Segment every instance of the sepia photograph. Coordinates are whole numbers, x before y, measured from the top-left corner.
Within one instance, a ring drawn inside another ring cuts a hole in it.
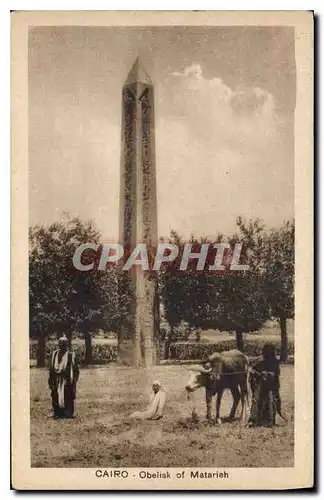
[[[12,203],[13,257],[17,265],[12,275],[13,415],[13,472],[17,489],[86,489],[86,473],[92,489],[280,489],[312,486],[313,415],[312,236],[312,49],[312,13],[220,13],[133,13],[104,13],[107,18],[93,12],[94,21],[80,13],[16,13],[12,17],[13,118],[14,146]],[[26,443],[26,457],[18,457],[21,444]],[[275,479],[269,487],[268,468]],[[80,477],[80,483],[72,485],[72,477]],[[55,469],[57,487],[50,477]]]

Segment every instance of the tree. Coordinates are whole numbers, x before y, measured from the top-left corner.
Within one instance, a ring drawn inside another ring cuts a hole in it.
[[[100,235],[92,222],[83,222],[78,218],[74,218],[44,226],[36,226],[30,229],[29,238],[30,243],[29,260],[30,336],[38,338],[38,366],[44,366],[45,360],[45,340],[47,336],[55,334],[60,337],[64,332],[70,340],[73,332],[81,332],[85,339],[85,362],[91,361],[91,336],[103,326],[108,309],[116,311],[115,294],[108,293],[114,286],[109,274],[101,271],[97,271],[95,266],[93,272],[83,272],[76,269],[73,264],[73,256],[76,249],[79,245],[90,242],[99,244]],[[93,260],[93,254],[84,252],[82,259],[84,264]]]
[[[286,362],[288,354],[287,319],[294,317],[294,248],[295,230],[294,221],[287,221],[278,229],[267,232],[258,219],[248,221],[238,218],[237,222],[245,246],[247,250],[246,256],[249,260],[250,270],[261,281],[260,298],[266,298],[269,310],[269,315],[277,318],[280,324],[281,336],[281,361]]]
[[[237,348],[244,353],[244,334],[258,330],[265,322],[269,317],[269,309],[265,295],[263,279],[259,276],[252,272],[246,271],[241,271],[236,274],[231,274],[225,275],[219,278],[219,282],[215,288],[215,303],[214,312],[216,319],[217,328],[221,331],[226,331],[236,333],[236,338]]]
[[[170,345],[175,339],[175,329],[183,322],[187,323],[190,329],[196,332],[196,341],[200,342],[201,330],[215,327],[216,322],[214,298],[212,292],[215,286],[215,280],[217,281],[218,275],[210,274],[208,270],[208,265],[214,263],[216,250],[213,247],[213,243],[204,238],[197,239],[192,236],[186,243],[176,231],[172,231],[168,242],[175,245],[179,248],[179,253],[176,259],[161,268],[160,279],[160,293],[166,319],[170,326],[170,334],[165,341],[165,357],[168,356]],[[196,253],[200,252],[203,244],[209,244],[205,267],[202,271],[197,270],[197,259],[190,259],[186,270],[179,270],[184,248],[187,242],[191,245],[191,252]],[[217,236],[215,243],[219,243],[222,239],[222,235]]]
[[[231,305],[224,308],[229,310],[229,316],[232,323],[230,331],[234,331],[236,335],[238,349],[244,351],[244,345],[243,334],[252,332],[260,329],[269,318],[270,314],[269,306],[266,299],[266,286],[263,273],[264,271],[264,263],[263,259],[264,251],[264,243],[266,232],[263,224],[259,218],[246,220],[239,216],[236,221],[239,232],[230,238],[230,243],[232,246],[237,243],[242,243],[242,249],[240,259],[240,263],[249,265],[249,269],[245,271],[239,271],[226,277],[228,282],[227,287],[229,287],[227,292]]]
[[[184,321],[197,332],[204,329],[211,328],[235,333],[238,349],[244,351],[244,334],[260,329],[270,316],[271,310],[268,289],[267,266],[265,256],[270,240],[264,227],[259,219],[244,220],[241,216],[237,220],[238,232],[224,242],[222,234],[218,236],[214,242],[204,239],[198,240],[192,237],[188,242],[192,244],[191,252],[200,252],[202,243],[210,243],[204,271],[197,271],[197,261],[193,259],[189,264],[186,271],[178,271],[181,257],[185,243],[177,233],[173,231],[169,242],[177,245],[180,249],[178,258],[164,269],[162,292],[162,298],[167,319],[172,328]],[[224,270],[209,271],[208,265],[214,262],[216,254],[213,243],[223,243],[229,243],[229,248],[225,249],[223,261]],[[234,249],[239,242],[242,246],[240,257],[240,264],[248,264],[248,270],[232,270],[231,266]]]
[[[168,242],[178,247],[179,251],[177,258],[173,261],[162,265],[158,277],[159,284],[158,288],[160,297],[160,301],[163,307],[164,316],[171,330],[165,335],[164,342],[164,358],[168,360],[171,343],[175,341],[176,333],[176,328],[184,321],[186,308],[189,306],[186,303],[187,295],[185,291],[186,278],[185,273],[179,270],[182,252],[185,244],[181,237],[176,231],[172,230]]]
[[[250,269],[235,271],[227,264],[223,273],[214,279],[210,301],[212,313],[211,317],[215,327],[221,331],[227,331],[235,333],[238,350],[244,351],[244,334],[259,330],[269,317],[270,311],[266,295],[266,283],[263,275],[264,265],[263,257],[265,230],[259,219],[246,221],[240,216],[237,220],[238,233],[228,239],[229,246],[227,261],[231,263],[235,244],[242,244],[240,259],[240,264],[248,265]]]
[[[280,358],[282,362],[286,362],[288,357],[287,319],[294,317],[294,255],[295,233],[295,225],[293,220],[285,222],[278,230],[272,230],[266,239],[264,257],[265,275],[267,298],[271,308],[272,315],[278,319],[281,333],[281,349]]]
[[[181,281],[178,274],[170,272],[171,273],[161,273],[159,279],[159,289],[160,299],[163,305],[165,319],[169,325],[170,329],[166,334],[164,340],[164,359],[168,359],[169,355],[170,345],[175,339],[175,330],[180,324],[183,318],[184,302],[184,298],[181,292]]]
[[[76,319],[71,303],[74,291],[72,281],[66,271],[67,265],[66,249],[62,235],[64,227],[63,223],[53,223],[48,227],[36,226],[30,229],[29,238],[30,243],[29,262],[29,296],[30,318],[30,336],[38,338],[37,360],[38,366],[45,366],[45,340],[47,336],[56,333],[59,337],[63,332],[70,338],[74,328]]]

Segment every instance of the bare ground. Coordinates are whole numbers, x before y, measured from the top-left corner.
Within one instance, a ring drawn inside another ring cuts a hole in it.
[[[47,371],[40,369],[30,369],[31,391],[31,458],[33,467],[198,467],[292,467],[294,451],[293,403],[294,399],[294,369],[292,365],[283,366],[281,379],[283,406],[289,420],[286,425],[278,416],[278,425],[272,429],[265,428],[251,429],[244,427],[237,421],[220,425],[211,425],[205,421],[205,406],[203,389],[197,390],[191,402],[187,401],[184,389],[188,376],[188,368],[184,366],[158,366],[148,371],[110,365],[102,367],[81,370],[76,405],[76,419],[60,421],[47,419],[51,405],[47,383]],[[167,406],[164,418],[159,421],[129,421],[129,414],[146,406],[151,384],[156,377],[161,380],[168,396]],[[231,403],[231,396],[225,392],[220,416],[228,415]],[[201,419],[196,425],[191,421],[190,416],[194,405]]]

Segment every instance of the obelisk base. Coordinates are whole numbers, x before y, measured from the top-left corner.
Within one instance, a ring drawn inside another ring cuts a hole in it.
[[[125,366],[148,367],[159,364],[160,359],[159,330],[159,304],[157,288],[157,281],[155,277],[145,275],[142,270],[136,269],[135,275],[131,277],[127,276],[124,277],[124,290],[128,295],[126,299],[127,306],[127,312],[122,319],[120,328],[120,332],[118,341],[119,349],[119,357],[118,361]]]

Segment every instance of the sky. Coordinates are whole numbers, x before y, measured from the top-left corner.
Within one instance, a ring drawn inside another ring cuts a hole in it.
[[[46,224],[62,218],[66,214],[94,220],[105,241],[116,241],[118,236],[121,117],[121,96],[122,86],[135,59],[139,56],[154,85],[155,102],[157,194],[159,236],[168,236],[172,228],[184,236],[213,236],[220,232],[230,234],[234,232],[236,217],[261,218],[268,227],[277,227],[284,221],[294,216],[294,135],[295,79],[294,32],[292,28],[262,27],[124,27],[54,27],[33,27],[29,33],[29,225]]]

